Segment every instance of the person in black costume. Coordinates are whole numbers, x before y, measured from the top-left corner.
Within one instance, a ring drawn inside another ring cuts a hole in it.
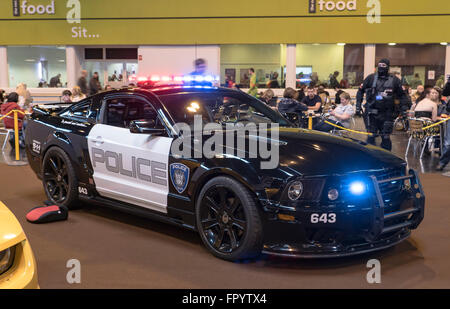
[[[389,73],[390,63],[389,59],[382,59],[378,65],[377,72],[368,76],[364,81],[357,94],[356,114],[361,116],[362,108],[362,104],[365,94],[366,98],[366,103],[364,106],[364,112],[363,116],[367,131],[373,134],[366,139],[368,143],[375,145],[375,140],[378,135],[382,137],[381,147],[387,150],[392,150],[392,143],[390,137],[393,130],[395,111],[395,99],[400,100],[400,112],[403,113],[407,111],[408,107],[408,101],[403,89],[400,79]]]

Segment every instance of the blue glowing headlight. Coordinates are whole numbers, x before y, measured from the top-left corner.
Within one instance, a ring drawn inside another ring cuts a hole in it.
[[[366,186],[364,182],[359,181],[355,181],[350,184],[350,192],[355,195],[360,195],[364,194],[366,190]]]

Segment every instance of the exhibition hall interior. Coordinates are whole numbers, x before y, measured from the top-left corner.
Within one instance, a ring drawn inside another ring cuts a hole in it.
[[[290,290],[292,301],[302,289],[450,289],[450,192],[450,3],[446,0],[425,1],[399,0],[207,1],[155,0],[126,2],[122,0],[15,0],[0,3],[0,289],[153,289],[177,290],[173,304],[200,304],[212,306],[257,303],[277,303],[276,290]],[[265,290],[257,294],[231,294],[230,289]]]

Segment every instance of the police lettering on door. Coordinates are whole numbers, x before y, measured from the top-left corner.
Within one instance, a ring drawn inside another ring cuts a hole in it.
[[[167,164],[133,156],[130,158],[124,157],[123,153],[118,153],[111,151],[105,151],[101,149],[93,147],[92,150],[92,161],[94,169],[99,164],[104,164],[107,171],[125,176],[160,185],[167,187]],[[124,168],[131,165],[131,169]]]

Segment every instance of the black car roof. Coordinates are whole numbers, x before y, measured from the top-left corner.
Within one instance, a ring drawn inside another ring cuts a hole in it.
[[[218,87],[198,86],[164,86],[150,89],[136,88],[128,88],[113,90],[106,92],[101,93],[105,95],[117,93],[131,93],[129,92],[139,93],[144,95],[150,93],[151,93],[157,96],[161,96],[180,93],[220,93],[224,94],[229,93],[242,93],[242,92],[234,89]]]

